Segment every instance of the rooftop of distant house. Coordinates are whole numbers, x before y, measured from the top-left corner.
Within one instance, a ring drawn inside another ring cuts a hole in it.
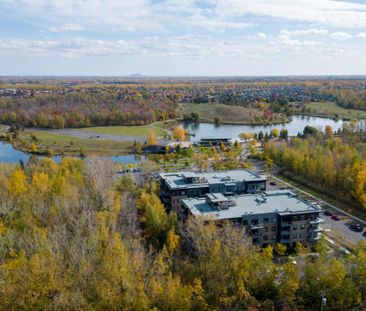
[[[187,188],[207,186],[217,184],[234,184],[238,182],[258,182],[262,181],[265,182],[268,178],[265,176],[256,174],[248,170],[242,169],[244,170],[236,170],[206,173],[186,172],[161,173],[160,177],[165,180],[170,189],[182,189]]]
[[[272,214],[276,214],[283,215],[315,213],[320,211],[319,207],[308,202],[300,198],[292,192],[287,190],[278,190],[273,191],[269,191],[259,194],[247,194],[230,197],[226,197],[221,194],[208,194],[213,197],[214,201],[208,196],[205,198],[194,198],[182,200],[183,205],[190,210],[192,215],[210,218],[216,220],[235,219],[244,217],[249,215]],[[222,205],[216,203],[220,203],[220,198],[222,201]]]

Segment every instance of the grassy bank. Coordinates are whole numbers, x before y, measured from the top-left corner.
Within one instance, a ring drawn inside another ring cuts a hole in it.
[[[133,137],[146,137],[150,130],[154,131],[157,136],[164,136],[163,123],[159,122],[154,125],[155,126],[150,125],[136,126],[115,126],[95,127],[76,129],[79,131],[104,134],[117,135]]]
[[[324,117],[334,118],[337,116],[341,119],[366,119],[366,111],[360,110],[347,109],[336,105],[336,103],[328,102],[314,102],[306,104],[306,108],[310,108],[312,110],[311,111],[310,115],[314,115]]]
[[[81,153],[88,154],[111,155],[119,155],[133,152],[133,142],[118,142],[114,141],[93,139],[79,138],[42,131],[30,130],[27,130],[20,132],[19,136],[12,142],[15,148],[28,152],[73,155],[78,155]]]
[[[205,122],[213,123],[215,117],[219,117],[221,119],[221,123],[225,124],[256,124],[269,123],[265,121],[261,121],[262,117],[262,112],[256,109],[252,108],[247,108],[240,106],[233,106],[229,105],[208,103],[200,104],[179,104],[178,112],[181,119],[185,114],[189,114],[193,112],[199,113],[200,117],[200,121]],[[281,116],[278,116],[274,115],[274,120],[273,118],[272,123],[281,123],[289,121]]]

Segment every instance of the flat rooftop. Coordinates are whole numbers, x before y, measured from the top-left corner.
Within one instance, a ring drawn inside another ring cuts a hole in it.
[[[236,170],[205,173],[185,172],[165,173],[161,173],[160,177],[165,180],[170,189],[181,189],[199,187],[207,186],[217,184],[233,184],[237,182],[244,182],[267,181],[267,176],[259,175],[244,169],[240,170]],[[201,182],[194,184],[186,182],[186,178],[199,178]]]
[[[296,196],[293,192],[286,190],[280,190],[278,191],[267,191],[262,194],[256,195],[252,194],[248,194],[230,197],[231,200],[235,202],[235,205],[231,206],[227,209],[219,210],[213,209],[211,205],[206,202],[205,198],[195,198],[182,200],[183,205],[190,210],[191,213],[196,216],[200,216],[220,220],[242,218],[243,216],[252,215],[268,214],[272,213],[282,215],[289,215],[294,214],[319,212],[320,208],[305,201]]]

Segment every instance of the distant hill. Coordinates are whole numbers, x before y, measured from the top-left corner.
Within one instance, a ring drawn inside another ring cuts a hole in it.
[[[135,78],[139,78],[144,77],[143,75],[139,73],[137,73],[129,75],[129,77]]]

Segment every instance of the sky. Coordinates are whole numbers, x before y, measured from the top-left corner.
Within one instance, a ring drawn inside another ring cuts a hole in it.
[[[137,73],[153,76],[264,76],[287,75],[366,75],[366,0],[196,0],[0,0],[0,75],[74,75],[123,76]]]

